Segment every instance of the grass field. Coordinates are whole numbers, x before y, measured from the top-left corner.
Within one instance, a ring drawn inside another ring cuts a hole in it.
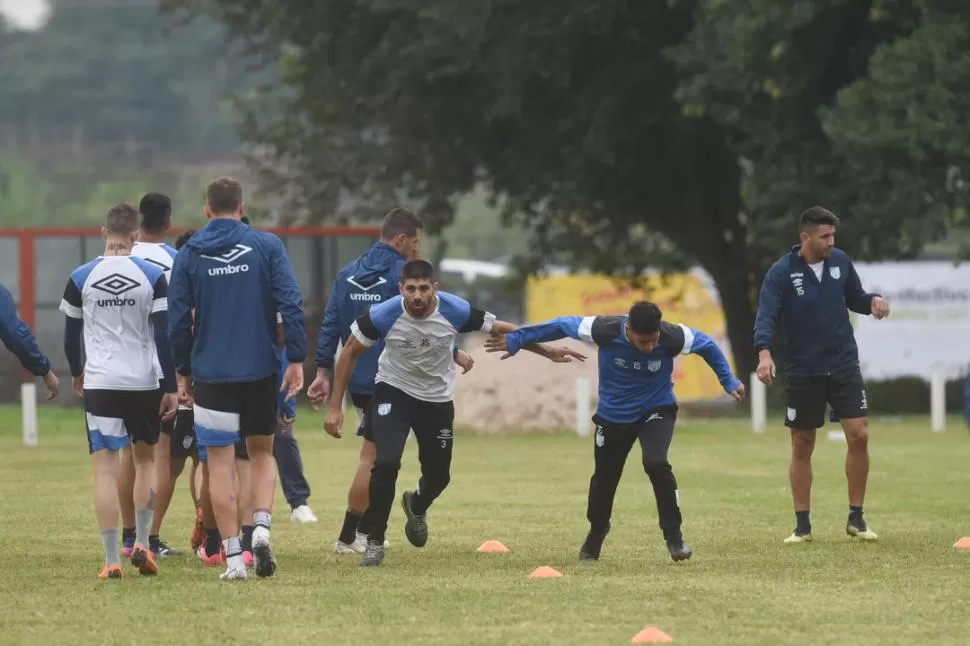
[[[361,570],[356,559],[329,553],[344,512],[346,486],[356,461],[357,439],[332,440],[321,432],[322,416],[303,411],[298,428],[319,525],[296,526],[279,495],[273,535],[281,569],[274,579],[228,584],[189,556],[162,561],[159,577],[100,582],[101,548],[93,511],[93,486],[84,439],[74,411],[41,410],[40,448],[21,446],[18,408],[0,409],[0,599],[7,610],[0,619],[0,643],[7,644],[488,644],[626,644],[643,626],[657,625],[679,644],[967,644],[970,620],[963,595],[970,591],[970,555],[951,548],[957,537],[970,534],[970,438],[956,419],[947,433],[933,435],[924,420],[872,420],[872,471],[866,517],[882,539],[876,544],[857,544],[845,536],[844,444],[820,440],[817,451],[814,508],[815,544],[791,547],[780,543],[793,527],[787,483],[787,434],[779,427],[760,437],[738,423],[682,421],[671,457],[680,483],[686,537],[696,550],[693,560],[678,565],[669,561],[658,530],[651,488],[633,454],[618,495],[611,534],[599,563],[578,563],[577,552],[586,530],[584,512],[592,452],[591,441],[569,436],[457,437],[452,485],[430,512],[431,541],[420,551],[404,540],[400,507],[395,505],[388,533],[393,545],[382,568]],[[182,481],[162,538],[186,549],[193,514]],[[398,486],[412,487],[417,473],[415,445],[411,442]],[[500,539],[513,550],[505,555],[478,555],[474,549],[486,539]],[[565,578],[529,581],[527,574],[538,565],[555,566]]]

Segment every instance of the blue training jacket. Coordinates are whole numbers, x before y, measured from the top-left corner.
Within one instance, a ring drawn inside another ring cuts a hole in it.
[[[351,326],[360,313],[372,305],[384,302],[398,295],[401,270],[405,262],[405,258],[389,245],[383,242],[378,242],[354,261],[345,266],[335,279],[318,336],[316,356],[316,366],[332,369],[338,343],[346,344]],[[373,392],[378,360],[384,346],[383,338],[359,357],[349,382],[349,391],[354,394],[368,395]]]
[[[20,319],[14,301],[10,292],[4,285],[0,284],[0,340],[6,348],[16,355],[24,368],[36,376],[42,376],[47,374],[51,368],[49,360],[40,349],[33,334],[26,324]]]
[[[281,364],[277,343],[277,311],[282,315],[285,332],[287,357],[292,363],[305,360],[306,342],[302,297],[282,242],[273,234],[255,229],[234,219],[212,219],[179,250],[174,262],[169,290],[169,334],[178,372],[202,383],[233,383],[259,381],[277,373]],[[192,312],[195,308],[194,335]]]
[[[866,293],[850,259],[844,251],[834,247],[829,258],[824,263],[821,281],[799,254],[801,245],[796,245],[768,270],[760,292],[754,330],[754,350],[771,349],[776,325],[780,318],[785,344],[785,373],[796,376],[820,376],[858,368],[858,349],[849,317],[849,310],[864,315],[871,315],[871,299],[879,295]]]
[[[638,421],[659,408],[676,404],[672,379],[674,358],[681,354],[696,354],[702,357],[714,371],[726,393],[734,392],[741,384],[732,373],[728,362],[718,345],[706,335],[689,327],[662,322],[659,343],[651,352],[645,353],[635,347],[626,337],[625,328],[627,316],[606,316],[584,317],[574,316],[557,318],[543,323],[523,327],[507,335],[508,350],[514,354],[524,346],[569,337],[586,342],[594,342],[598,347],[598,406],[594,419],[599,423],[627,424]]]

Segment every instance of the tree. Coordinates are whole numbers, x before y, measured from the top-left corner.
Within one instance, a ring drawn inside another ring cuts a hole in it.
[[[970,132],[966,125],[966,116],[970,111],[970,8],[959,2],[928,2],[923,5],[920,25],[908,36],[878,49],[872,58],[868,75],[841,92],[838,103],[822,111],[823,126],[845,157],[854,183],[863,195],[860,204],[864,217],[877,221],[880,213],[894,212],[901,215],[900,235],[893,238],[899,254],[914,255],[926,244],[956,225],[965,228],[970,169]]]
[[[227,94],[245,77],[222,56],[221,27],[216,23],[203,21],[169,34],[156,0],[88,0],[84,2],[51,0],[51,15],[44,28],[34,31],[0,31],[0,127],[11,131],[36,133],[46,146],[56,145],[68,150],[75,143],[115,150],[144,147],[153,150],[177,150],[194,153],[233,150],[239,145],[233,129],[233,115]]]
[[[534,255],[562,252],[593,269],[636,273],[644,264],[669,268],[695,260],[710,272],[720,292],[737,367],[742,375],[751,370],[754,299],[764,270],[794,239],[797,212],[819,201],[848,216],[844,233],[869,254],[899,252],[891,233],[899,229],[899,216],[884,212],[872,223],[851,216],[861,196],[844,178],[849,164],[824,131],[818,113],[836,101],[839,91],[865,76],[870,56],[882,44],[912,33],[922,14],[908,2],[721,0],[650,2],[565,0],[552,4],[503,1],[460,3],[437,0],[330,0],[303,4],[260,0],[168,1],[169,9],[203,10],[227,25],[241,51],[283,65],[283,94],[250,110],[246,134],[260,149],[270,183],[290,187],[295,207],[305,213],[335,213],[344,194],[362,194],[368,201],[404,189],[410,199],[423,202],[435,227],[449,222],[449,199],[483,183],[538,240]],[[872,19],[877,4],[884,8],[885,19]]]

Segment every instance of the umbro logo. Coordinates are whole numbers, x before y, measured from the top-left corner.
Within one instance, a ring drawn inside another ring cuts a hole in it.
[[[134,298],[122,298],[124,294],[140,286],[140,283],[122,274],[114,273],[91,284],[92,288],[111,295],[114,298],[97,299],[97,305],[101,307],[116,306],[120,307],[125,306],[134,306],[137,304]]]
[[[116,273],[114,273],[93,283],[91,287],[115,296],[119,296],[138,287],[140,283],[126,276]]]
[[[215,256],[211,255],[201,254],[201,257],[218,261],[226,264],[230,264],[251,251],[253,249],[247,245],[237,244],[234,247],[221,254]]]
[[[237,243],[234,247],[219,255],[213,256],[201,254],[201,257],[217,261],[227,265],[223,267],[211,267],[208,271],[208,275],[213,276],[221,276],[230,275],[248,272],[250,268],[248,264],[231,264],[250,252],[252,248],[248,246]]]
[[[377,281],[367,287],[357,282],[355,275],[347,278],[347,282],[364,292],[366,292],[378,287],[387,283],[387,279],[383,277],[379,277]]]

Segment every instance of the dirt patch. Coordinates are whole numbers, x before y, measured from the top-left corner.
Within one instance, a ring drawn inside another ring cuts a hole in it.
[[[585,378],[590,381],[590,413],[595,410],[597,379],[597,355],[595,346],[566,339],[552,345],[565,346],[587,354],[586,363],[557,364],[530,352],[522,351],[510,359],[500,360],[500,355],[486,353],[483,346],[485,335],[468,335],[465,340],[464,350],[474,357],[475,365],[472,371],[464,375],[459,374],[455,398],[456,414],[455,427],[461,429],[470,429],[485,433],[546,432],[575,428],[577,379]]]

